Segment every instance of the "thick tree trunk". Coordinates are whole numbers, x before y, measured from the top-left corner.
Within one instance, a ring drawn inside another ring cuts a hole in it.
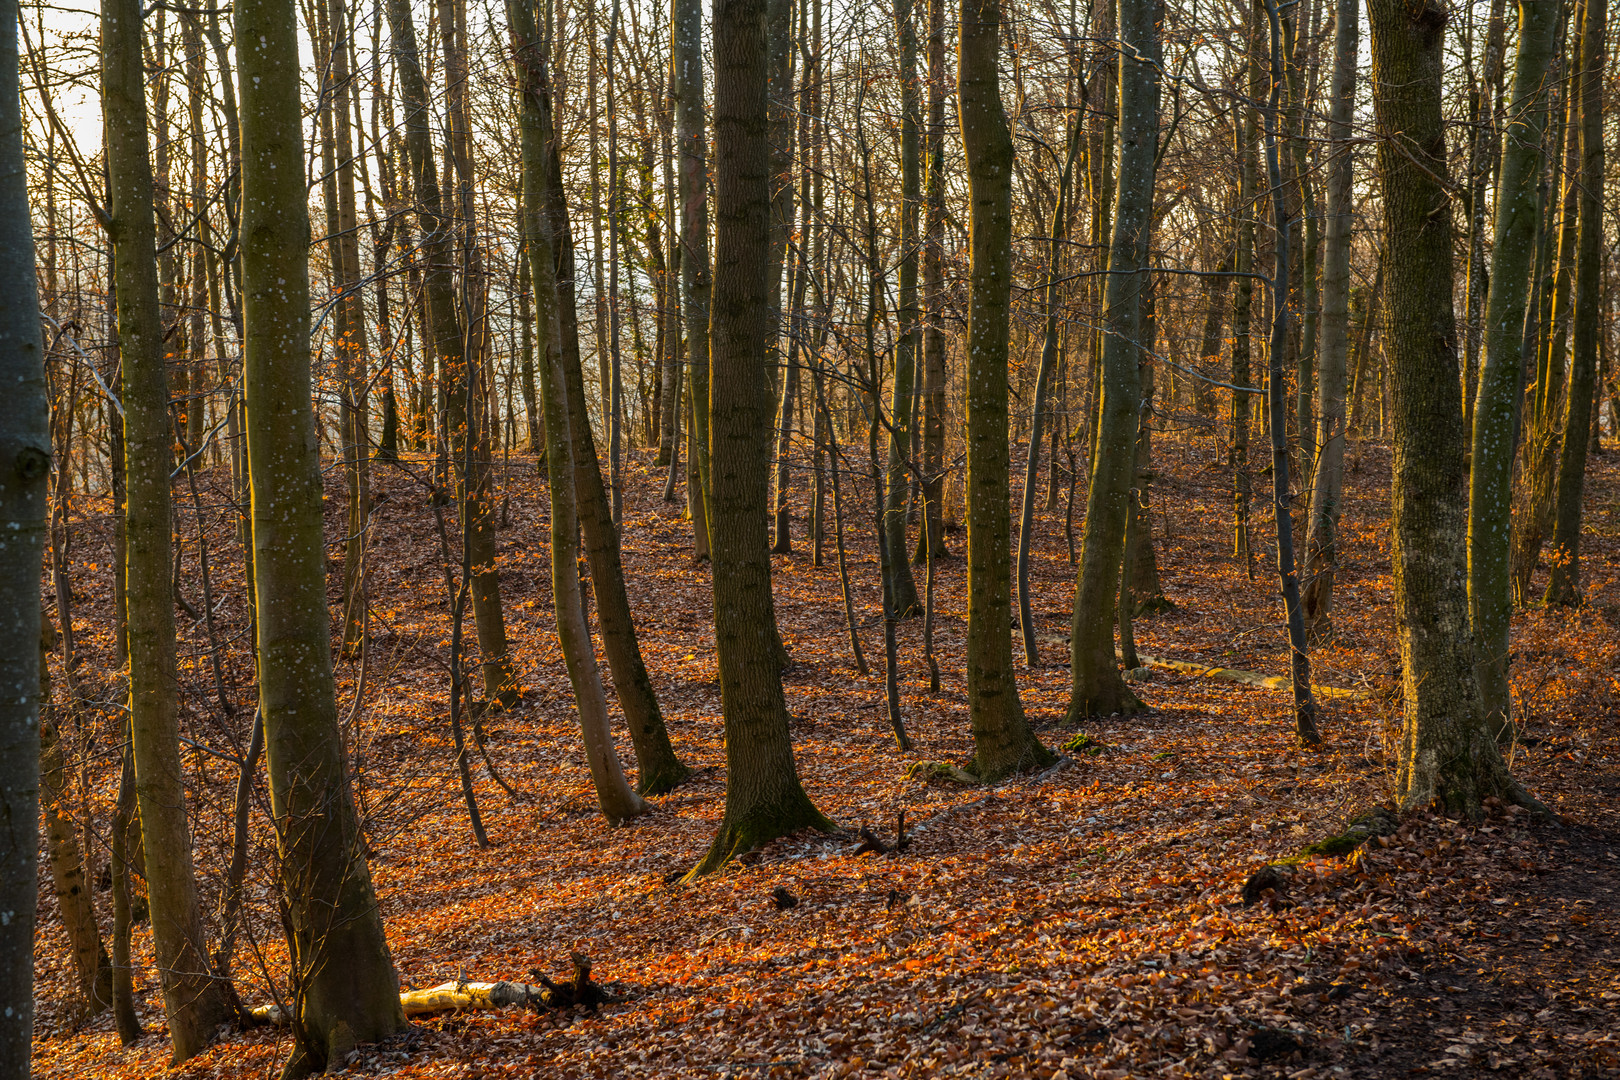
[[[1452,224],[1444,186],[1447,170],[1441,110],[1441,74],[1447,10],[1436,0],[1415,5],[1399,0],[1369,0],[1373,96],[1379,133],[1378,162],[1384,202],[1383,223],[1385,250],[1399,254],[1386,267],[1386,347],[1390,365],[1394,453],[1392,517],[1395,612],[1401,649],[1404,727],[1396,782],[1402,809],[1420,809],[1437,800],[1449,813],[1478,816],[1485,797],[1511,795],[1515,790],[1480,705],[1467,620],[1463,540],[1466,510],[1466,469],[1453,290]]]
[[[0,700],[0,802],[7,810],[0,818],[0,909],[8,916],[0,921],[0,1002],[0,1074],[27,1077],[34,1034],[33,943],[36,917],[39,802],[40,571],[45,545],[51,446],[35,269],[36,265],[20,103],[18,56],[18,4],[0,4],[0,297],[0,380],[8,389],[0,398],[0,524],[4,536],[0,566],[0,619],[7,628],[5,648],[0,653],[0,684],[10,689]],[[150,232],[150,202],[145,220]]]
[[[1512,469],[1523,358],[1523,327],[1530,298],[1542,199],[1538,190],[1548,73],[1558,21],[1555,5],[1528,0],[1519,4],[1519,30],[1511,102],[1506,114],[1491,263],[1491,279],[1498,284],[1487,295],[1483,359],[1474,414],[1468,528],[1468,594],[1481,704],[1493,732],[1499,737],[1510,721],[1509,630],[1512,608],[1509,569]]]
[[[243,202],[244,385],[247,399],[260,709],[264,719],[272,814],[276,828],[295,994],[300,1009],[299,1044],[285,1071],[292,1077],[342,1063],[357,1044],[378,1041],[403,1026],[398,988],[352,802],[336,708],[325,592],[320,473],[311,393],[308,264],[304,248],[309,226],[302,168],[297,22],[292,0],[245,0],[235,7],[242,100]]]
[[[772,592],[765,497],[771,410],[763,367],[769,321],[767,280],[770,207],[765,0],[719,0],[714,6],[716,254],[709,350],[714,373],[708,390],[710,453],[709,517],[715,626],[727,760],[727,797],[717,837],[689,876],[712,872],[733,856],[800,829],[832,827],[804,792],[795,766],[781,681]]]
[[[1352,187],[1354,154],[1350,141],[1359,53],[1359,5],[1356,0],[1336,0],[1334,57],[1328,137],[1334,151],[1328,168],[1326,238],[1323,255],[1318,386],[1317,460],[1311,490],[1303,612],[1309,629],[1320,637],[1331,629],[1333,583],[1338,557],[1338,527],[1342,504],[1348,333],[1349,269],[1353,223]]]
[[[535,310],[549,478],[552,580],[558,639],[575,697],[585,754],[603,815],[614,825],[645,811],[648,806],[628,785],[613,745],[605,695],[582,603],[577,560],[578,517],[575,499],[577,468],[563,358],[563,330],[558,289],[557,250],[564,237],[558,235],[553,206],[562,197],[554,189],[561,169],[554,169],[550,90],[544,49],[538,38],[531,8],[521,0],[507,4],[518,82],[523,170],[524,235],[535,289]],[[597,470],[594,454],[587,468]]]
[[[681,293],[690,375],[691,412],[689,470],[698,483],[687,485],[694,533],[694,559],[701,561],[711,557],[708,512],[709,473],[709,368],[710,278],[707,143],[702,47],[703,8],[700,0],[672,0],[671,23],[672,45],[672,95],[675,101],[681,229]]]
[[[232,1015],[227,984],[217,981],[209,963],[195,878],[178,737],[177,668],[171,573],[171,431],[156,267],[153,172],[148,153],[140,6],[135,0],[105,0],[102,11],[102,89],[111,205],[127,454],[126,595],[129,613],[130,710],[137,791],[155,950],[176,1062],[200,1053]]]
[[[1581,111],[1581,162],[1579,188],[1579,232],[1572,317],[1571,350],[1558,468],[1549,580],[1544,600],[1548,604],[1575,605],[1581,601],[1579,559],[1583,488],[1597,368],[1602,311],[1604,152],[1603,118],[1604,48],[1607,0],[1582,0],[1581,58],[1577,84]]]
[[[1119,27],[1123,48],[1119,62],[1120,116],[1117,192],[1106,282],[1096,447],[1091,473],[1071,636],[1071,691],[1067,717],[1072,723],[1091,717],[1133,713],[1144,707],[1120,677],[1113,639],[1134,466],[1134,451],[1141,395],[1139,368],[1143,293],[1148,283],[1147,266],[1159,129],[1159,44],[1155,0],[1120,0]]]
[[[999,90],[1000,0],[962,0],[958,73],[960,123],[969,179],[971,255],[966,399],[968,514],[968,579],[967,684],[975,753],[968,769],[988,782],[1052,761],[1052,756],[1033,734],[1018,696],[1011,645],[1008,370],[1012,224],[1011,187],[1014,150]]]

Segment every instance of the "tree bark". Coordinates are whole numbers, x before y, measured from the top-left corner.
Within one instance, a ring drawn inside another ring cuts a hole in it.
[[[8,630],[0,661],[0,684],[10,689],[0,700],[0,802],[7,810],[0,818],[0,913],[0,1002],[0,1074],[22,1077],[29,1075],[34,1016],[33,949],[36,914],[39,801],[40,572],[45,546],[51,447],[48,425],[48,403],[35,276],[35,258],[20,99],[18,56],[18,4],[0,4],[0,294],[8,298],[0,310],[0,380],[8,389],[0,398],[0,552],[0,616]]]
[[[1014,148],[1001,102],[998,71],[1001,17],[1001,0],[962,0],[958,73],[961,134],[967,163],[970,201],[970,285],[966,399],[968,512],[968,578],[967,685],[975,752],[969,770],[988,782],[1050,762],[1053,756],[1035,737],[1024,714],[1015,679],[1011,642],[1008,372],[1012,224],[1011,187]]]
[[[535,291],[536,328],[540,360],[539,385],[545,416],[546,453],[549,468],[552,581],[558,638],[574,694],[586,757],[602,812],[611,824],[618,824],[648,809],[647,804],[628,786],[612,742],[605,694],[581,600],[576,539],[580,524],[575,502],[576,464],[564,363],[556,255],[560,239],[553,207],[562,196],[552,188],[560,179],[560,168],[555,168],[549,80],[544,47],[538,38],[532,10],[524,0],[515,0],[507,5],[520,100],[524,216],[523,228]],[[596,468],[594,454],[587,468]]]
[[[1071,692],[1066,719],[1075,723],[1085,718],[1138,712],[1144,706],[1121,679],[1113,641],[1134,466],[1134,450],[1140,405],[1141,321],[1156,175],[1160,104],[1157,4],[1152,0],[1120,0],[1118,15],[1122,49],[1119,62],[1119,133],[1118,182],[1106,280],[1096,448],[1092,465],[1071,636]]]
[[[1526,0],[1519,5],[1519,30],[1511,102],[1506,114],[1490,273],[1497,285],[1487,295],[1483,359],[1474,414],[1468,524],[1468,593],[1481,705],[1494,734],[1500,737],[1510,721],[1509,633],[1512,605],[1509,571],[1512,469],[1523,358],[1523,329],[1530,300],[1542,199],[1539,187],[1547,79],[1558,21],[1555,5]]]
[[[1307,539],[1306,583],[1303,597],[1305,621],[1313,634],[1324,637],[1331,627],[1333,587],[1338,557],[1338,527],[1342,506],[1348,340],[1349,264],[1353,237],[1352,190],[1354,151],[1349,142],[1354,104],[1356,74],[1359,61],[1359,4],[1354,0],[1336,0],[1334,53],[1328,137],[1333,148],[1327,178],[1326,236],[1323,255],[1318,383],[1317,460],[1312,484]]]
[[[299,1038],[285,1075],[296,1076],[341,1063],[357,1044],[378,1041],[403,1026],[397,983],[352,801],[336,707],[325,591],[320,472],[311,395],[307,199],[302,179],[300,80],[295,11],[292,0],[245,0],[236,6],[241,104],[243,218],[244,380],[247,403],[259,684],[282,895],[286,908]]]
[[[1484,797],[1512,795],[1514,787],[1480,705],[1468,627],[1462,544],[1466,510],[1466,469],[1453,290],[1452,223],[1444,185],[1447,169],[1441,110],[1441,74],[1447,10],[1438,0],[1369,0],[1373,87],[1386,250],[1399,255],[1386,266],[1386,348],[1389,359],[1393,429],[1392,536],[1396,622],[1401,649],[1404,725],[1397,775],[1398,799],[1403,810],[1419,809],[1438,801],[1449,813],[1479,816]]]
[[[922,456],[920,491],[925,519],[913,563],[927,564],[946,555],[941,505],[945,467],[946,380],[944,318],[945,294],[943,274],[945,164],[944,160],[945,106],[947,82],[943,0],[928,0],[928,113],[926,143],[922,285],[923,304],[920,450]]]
[[[688,467],[698,483],[687,485],[694,532],[694,559],[701,561],[710,558],[708,511],[710,433],[709,429],[709,339],[711,275],[707,191],[708,164],[702,47],[703,8],[700,0],[671,0],[672,95],[675,99],[681,232],[681,290],[690,375],[691,413],[691,450]]]
[[[140,4],[134,0],[105,0],[102,9],[102,86],[123,382],[127,476],[127,541],[126,599],[129,613],[130,709],[135,773],[155,950],[176,1063],[199,1053],[233,1015],[226,984],[216,980],[209,962],[196,884],[178,738],[177,668],[171,554],[171,432],[155,244],[153,171],[148,151]]]
[[[805,794],[795,766],[781,681],[772,592],[765,497],[771,410],[763,367],[769,326],[767,277],[770,209],[767,104],[766,0],[717,0],[713,9],[715,111],[716,257],[710,328],[713,377],[708,391],[710,453],[709,512],[715,626],[727,760],[727,800],[717,836],[688,878],[713,871],[736,855],[803,828],[828,829],[832,826]]]
[[[919,131],[920,98],[917,82],[917,43],[913,12],[914,0],[896,0],[894,16],[899,50],[900,102],[900,167],[899,248],[895,351],[882,523],[884,529],[890,604],[895,619],[908,619],[922,615],[922,607],[908,555],[907,520],[912,478],[911,464],[919,336],[917,231],[921,198]]]

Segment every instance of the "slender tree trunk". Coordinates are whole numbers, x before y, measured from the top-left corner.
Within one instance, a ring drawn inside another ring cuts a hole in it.
[[[1231,283],[1232,261],[1229,253],[1215,268],[1213,275],[1204,279],[1203,292],[1205,307],[1205,320],[1201,331],[1199,361],[1201,371],[1211,378],[1217,378],[1222,368],[1221,349],[1228,304],[1227,297]],[[1195,409],[1198,415],[1213,421],[1216,413],[1216,401],[1211,384],[1203,379],[1192,379],[1192,390]]]
[[[1484,798],[1516,793],[1479,702],[1468,627],[1463,554],[1467,483],[1453,290],[1452,226],[1445,200],[1446,153],[1441,114],[1441,74],[1447,10],[1436,0],[1415,5],[1399,0],[1369,0],[1373,96],[1379,133],[1378,162],[1384,203],[1383,222],[1385,250],[1398,254],[1386,267],[1387,348],[1392,386],[1394,453],[1392,528],[1396,624],[1401,647],[1404,723],[1396,786],[1402,809],[1420,809],[1437,800],[1450,813],[1479,816]]]
[[[922,615],[922,606],[908,557],[907,516],[912,473],[910,466],[919,339],[918,296],[918,223],[921,195],[919,140],[920,104],[917,81],[917,43],[913,12],[915,0],[896,0],[895,17],[899,47],[901,104],[900,159],[900,220],[896,340],[882,524],[885,534],[884,548],[889,564],[889,599],[895,619],[907,619]]]
[[[51,679],[46,658],[54,646],[55,630],[48,618],[42,615],[40,645],[40,802],[43,813],[45,847],[59,914],[68,940],[81,1000],[79,1011],[82,1019],[97,1015],[112,1003],[112,968],[99,931],[75,824],[66,810],[68,794],[65,759],[61,741],[59,709],[51,702]]]
[[[1283,37],[1274,0],[1266,0],[1271,30],[1271,91],[1265,117],[1268,177],[1273,194],[1274,258],[1268,392],[1273,474],[1273,502],[1278,570],[1290,648],[1290,667],[1294,704],[1296,737],[1307,746],[1319,744],[1315,704],[1310,683],[1310,666],[1294,556],[1288,447],[1286,439],[1286,402],[1283,361],[1289,329],[1287,288],[1291,251],[1278,139],[1278,105],[1284,73]],[[1303,367],[1299,375],[1303,386],[1306,376]],[[1305,417],[1301,415],[1301,432],[1305,431]]]
[[[531,7],[519,0],[507,5],[519,86],[523,173],[524,230],[536,298],[536,325],[541,361],[540,391],[544,404],[551,501],[551,559],[558,637],[574,693],[585,753],[603,814],[614,825],[645,811],[648,806],[628,785],[613,746],[604,690],[582,604],[577,559],[578,518],[575,502],[575,449],[582,440],[572,437],[567,381],[564,374],[563,339],[556,257],[560,238],[553,206],[562,196],[552,188],[560,179],[560,169],[555,168],[549,81],[544,48],[538,38]],[[594,455],[587,469],[597,470]]]
[[[0,379],[8,389],[0,399],[0,453],[7,465],[0,473],[0,521],[5,522],[4,558],[0,558],[0,617],[8,629],[0,658],[0,684],[12,689],[0,701],[0,802],[7,810],[0,818],[0,910],[8,915],[0,923],[0,1073],[27,1078],[34,1032],[33,946],[37,906],[40,734],[40,569],[45,548],[51,447],[48,420],[48,402],[35,275],[36,266],[20,100],[18,53],[18,4],[0,4],[0,295],[7,297],[0,314]],[[150,184],[148,180],[147,229],[150,236]]]
[[[966,387],[969,580],[967,651],[967,684],[975,753],[968,769],[987,782],[1051,762],[1052,756],[1033,734],[1018,696],[1011,645],[1008,370],[1012,224],[1011,187],[1014,150],[999,90],[1000,0],[962,0],[958,70],[960,123],[969,179],[971,263]]]
[[[1258,118],[1255,108],[1245,107],[1237,131],[1240,180],[1238,203],[1237,246],[1234,262],[1236,277],[1232,321],[1231,380],[1235,387],[1249,387],[1252,378],[1251,359],[1254,288],[1253,270],[1258,190]],[[1233,479],[1234,513],[1233,554],[1243,559],[1249,578],[1253,577],[1253,560],[1249,531],[1249,511],[1252,495],[1248,456],[1251,412],[1248,390],[1233,390],[1231,402],[1229,464]],[[1259,58],[1259,37],[1252,29],[1248,39],[1247,84],[1249,101],[1257,100],[1263,87]]]
[[[801,828],[832,828],[803,790],[795,766],[780,676],[765,509],[770,409],[763,366],[770,323],[767,281],[770,207],[765,0],[718,0],[713,9],[715,108],[716,253],[710,351],[714,374],[709,388],[710,518],[715,626],[727,760],[727,801],[716,838],[688,877],[711,872],[736,855]]]
[[[1566,393],[1558,467],[1549,580],[1544,599],[1546,604],[1573,605],[1581,602],[1579,556],[1584,476],[1588,453],[1602,316],[1604,152],[1603,115],[1607,0],[1582,0],[1581,56],[1577,83],[1581,117],[1578,242],[1571,330],[1571,356]]]
[[[1512,608],[1509,555],[1512,468],[1526,316],[1530,298],[1542,201],[1538,187],[1548,88],[1547,79],[1558,22],[1555,5],[1530,0],[1519,4],[1519,30],[1511,99],[1504,131],[1490,274],[1497,287],[1489,291],[1484,324],[1484,356],[1473,417],[1468,529],[1468,594],[1481,704],[1492,733],[1500,739],[1510,720],[1509,629]]]
[[[102,90],[111,203],[127,456],[127,550],[126,593],[130,623],[130,710],[135,771],[156,957],[176,1063],[203,1050],[232,1015],[227,984],[216,980],[208,960],[194,870],[178,737],[177,669],[170,554],[172,520],[169,479],[172,446],[155,246],[153,171],[148,154],[140,7],[134,0],[105,0],[102,11]]]
[[[1134,451],[1141,395],[1139,368],[1143,293],[1146,283],[1160,113],[1158,7],[1154,0],[1120,0],[1119,27],[1122,44],[1119,65],[1120,146],[1117,191],[1106,281],[1096,448],[1092,465],[1071,636],[1071,693],[1067,716],[1071,723],[1090,717],[1134,713],[1144,707],[1120,677],[1113,638],[1134,466]]]
[[[1060,276],[1074,166],[1081,143],[1086,116],[1084,110],[1076,110],[1070,128],[1056,205],[1053,212],[1045,291],[1046,313],[1042,347],[1033,402],[1031,429],[1023,481],[1016,565],[1019,617],[1023,640],[1025,662],[1030,668],[1040,665],[1030,588],[1029,574],[1040,451],[1050,389],[1059,358]],[[1058,465],[1054,457],[1050,467],[1055,474]]]
[[[703,17],[701,0],[672,0],[672,94],[675,100],[681,228],[681,290],[690,375],[691,413],[691,451],[688,466],[698,483],[689,483],[688,498],[693,520],[695,560],[710,558],[708,514],[709,468],[709,358],[710,286],[709,230],[707,194],[707,132],[701,40]]]
[[[921,495],[925,520],[913,562],[927,564],[946,555],[941,504],[945,471],[946,349],[943,323],[946,298],[943,275],[945,165],[944,161],[945,105],[947,86],[944,17],[945,0],[928,0],[928,116],[926,129],[922,300],[923,304],[921,401]]]
[[[1356,0],[1336,0],[1334,57],[1328,137],[1333,148],[1328,167],[1326,237],[1323,260],[1318,387],[1317,459],[1311,488],[1304,598],[1304,615],[1310,631],[1321,638],[1330,632],[1334,581],[1338,557],[1338,527],[1342,506],[1347,356],[1349,333],[1349,269],[1353,227],[1353,147],[1349,144],[1359,57],[1359,5]]]
[[[320,478],[310,381],[307,199],[302,180],[300,78],[294,7],[291,0],[244,0],[235,7],[242,98],[244,359],[253,519],[254,577],[260,698],[282,893],[288,916],[299,1044],[285,1072],[292,1077],[342,1063],[357,1044],[379,1040],[404,1026],[397,983],[367,866],[346,770],[332,671],[325,587]]]

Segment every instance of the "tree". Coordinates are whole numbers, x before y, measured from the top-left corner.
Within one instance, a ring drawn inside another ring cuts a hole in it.
[[[921,400],[921,481],[918,488],[924,502],[922,514],[924,521],[913,562],[923,564],[945,555],[942,503],[944,472],[946,381],[944,320],[945,294],[943,275],[945,165],[944,160],[945,110],[947,83],[944,19],[945,0],[928,0],[928,116],[924,143],[925,169],[922,286],[923,317],[921,374],[919,392]]]
[[[1571,335],[1571,354],[1560,448],[1549,581],[1544,600],[1549,604],[1573,605],[1580,602],[1579,547],[1582,517],[1582,497],[1598,359],[1598,346],[1602,314],[1604,152],[1603,115],[1604,51],[1607,0],[1582,0],[1582,24],[1579,71],[1576,84],[1580,103],[1579,229]]]
[[[917,79],[917,40],[912,0],[896,0],[894,16],[898,41],[901,104],[900,145],[900,256],[897,279],[898,305],[885,490],[881,526],[885,530],[884,559],[887,564],[888,602],[894,619],[907,619],[923,613],[907,553],[906,531],[908,504],[911,487],[912,425],[919,351],[917,234],[921,194],[919,131],[920,106]]]
[[[1385,251],[1400,253],[1385,266],[1386,348],[1389,365],[1393,429],[1392,536],[1396,625],[1400,643],[1404,722],[1396,785],[1400,804],[1409,811],[1437,802],[1450,813],[1478,816],[1487,796],[1527,798],[1511,780],[1480,704],[1468,627],[1463,545],[1467,480],[1453,287],[1452,223],[1445,188],[1447,169],[1440,89],[1447,9],[1440,0],[1369,0],[1373,95],[1378,137],[1377,161],[1384,200],[1382,227]]]
[[[307,199],[303,182],[297,22],[294,0],[244,0],[235,7],[241,92],[243,353],[250,472],[260,711],[263,717],[280,886],[286,908],[298,1045],[283,1074],[292,1078],[342,1063],[357,1044],[379,1040],[404,1026],[399,990],[365,857],[351,792],[337,713],[325,587],[321,481],[311,392]]]
[[[709,247],[707,138],[701,41],[703,14],[701,0],[672,0],[671,21],[672,95],[675,102],[676,143],[679,162],[677,185],[680,203],[681,272],[681,298],[690,373],[692,451],[689,464],[698,484],[689,483],[688,498],[694,529],[694,559],[709,559],[710,547],[707,507],[709,484],[709,338],[711,274]]]
[[[966,403],[968,514],[968,579],[967,683],[975,752],[969,770],[988,782],[1051,761],[1051,755],[1031,731],[1018,696],[1011,645],[1011,592],[1009,492],[1008,365],[1012,222],[1011,210],[1013,146],[999,90],[1000,0],[962,0],[958,68],[960,123],[969,176],[971,255]]]
[[[1512,606],[1509,561],[1512,469],[1524,343],[1523,325],[1529,300],[1542,200],[1538,188],[1549,72],[1559,20],[1555,4],[1521,0],[1511,99],[1502,136],[1501,174],[1498,187],[1490,276],[1498,285],[1487,294],[1483,359],[1474,414],[1468,520],[1468,598],[1481,703],[1488,722],[1498,737],[1507,725],[1511,709],[1508,679],[1509,629]]]
[[[0,657],[0,684],[10,689],[0,697],[0,852],[0,967],[0,1076],[27,1078],[34,1030],[33,945],[37,899],[40,641],[40,571],[45,545],[51,441],[35,272],[35,253],[27,180],[19,86],[17,3],[0,4],[0,293],[9,299],[0,309],[0,379],[8,389],[0,398],[0,526],[5,530],[0,563],[0,616],[8,630]]]
[[[1120,677],[1113,639],[1128,510],[1132,496],[1140,388],[1142,294],[1146,284],[1159,128],[1159,47],[1156,0],[1120,0],[1118,14],[1121,42],[1119,65],[1120,116],[1117,190],[1105,290],[1098,423],[1071,634],[1071,691],[1067,718],[1072,723],[1088,717],[1133,713],[1144,707]]]
[[[1354,0],[1336,0],[1334,65],[1332,74],[1328,136],[1335,148],[1328,167],[1326,236],[1323,253],[1318,383],[1317,461],[1312,485],[1307,537],[1306,586],[1304,596],[1305,619],[1314,633],[1323,634],[1330,625],[1334,576],[1337,564],[1338,523],[1341,515],[1346,412],[1345,401],[1349,331],[1349,268],[1353,236],[1352,191],[1354,152],[1350,140],[1359,54],[1359,4]]]
[[[120,354],[122,358],[126,457],[126,599],[129,614],[130,714],[137,794],[156,957],[176,1062],[199,1053],[234,1014],[227,984],[216,979],[208,958],[195,877],[179,743],[174,597],[171,573],[171,425],[158,288],[153,173],[148,147],[142,44],[142,10],[138,0],[105,0],[102,7],[102,89]]]
[[[710,320],[709,453],[709,518],[715,626],[727,761],[726,805],[716,838],[689,876],[708,873],[740,853],[797,830],[832,828],[803,790],[794,761],[777,651],[765,498],[772,410],[763,369],[769,320],[767,278],[770,209],[767,104],[766,0],[718,0],[714,8],[716,246]]]
[[[561,171],[553,165],[554,146],[545,51],[526,0],[512,0],[507,7],[518,79],[523,167],[524,234],[535,290],[536,337],[540,349],[539,389],[543,403],[551,506],[550,520],[552,576],[558,638],[573,691],[587,760],[603,814],[615,825],[648,809],[646,804],[628,785],[612,743],[605,694],[583,608],[578,570],[575,448],[563,362],[556,261],[556,221],[551,211]]]

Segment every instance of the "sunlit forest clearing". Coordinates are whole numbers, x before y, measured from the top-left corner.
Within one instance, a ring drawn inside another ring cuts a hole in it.
[[[814,0],[234,0],[228,4],[0,0],[0,773],[0,1078],[313,1076],[986,1077],[1620,1077],[1620,538],[1613,64],[1607,0],[920,0],[860,6]]]

